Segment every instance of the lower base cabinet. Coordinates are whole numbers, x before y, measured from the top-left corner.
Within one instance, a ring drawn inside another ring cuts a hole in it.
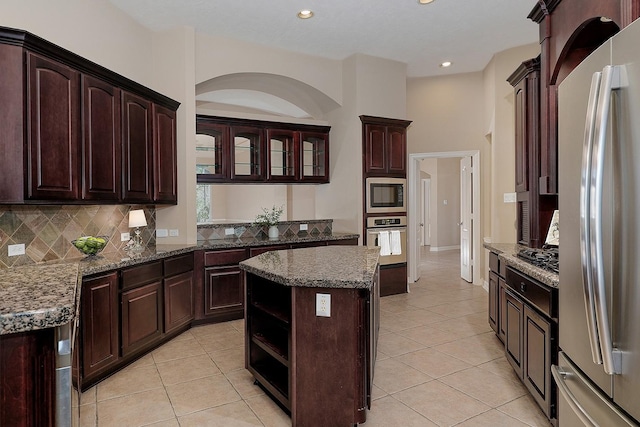
[[[507,359],[542,410],[549,419],[556,419],[556,389],[552,382],[550,366],[557,362],[557,339],[558,335],[557,320],[557,289],[550,288],[511,268],[507,268],[505,293],[506,299],[504,316],[505,338],[505,350]]]
[[[55,402],[55,345],[54,328],[50,328],[20,333],[0,335],[0,426],[31,427],[52,427],[56,425],[54,412]]]
[[[135,289],[123,292],[121,297],[122,317],[122,355],[126,356],[148,345],[161,338],[163,331],[163,321],[162,314],[163,308],[162,283],[158,281],[140,287]]]
[[[378,328],[378,289],[374,290],[296,287],[286,287],[247,272],[246,276],[247,300],[245,327],[245,366],[268,393],[290,412],[293,426],[345,426],[366,422],[366,408],[370,407]],[[316,317],[316,295],[319,291],[331,295],[331,317]]]

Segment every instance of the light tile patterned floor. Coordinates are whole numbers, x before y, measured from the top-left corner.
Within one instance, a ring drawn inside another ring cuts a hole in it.
[[[410,293],[381,298],[381,327],[374,383],[374,401],[364,427],[492,426],[550,426],[548,422],[506,361],[502,346],[487,324],[487,292],[459,279],[459,251],[432,252],[425,251],[422,256],[421,279],[410,287]],[[81,427],[167,426],[200,427],[291,426],[289,417],[253,383],[253,377],[244,369],[243,320],[197,327],[186,332],[84,393],[81,402]]]

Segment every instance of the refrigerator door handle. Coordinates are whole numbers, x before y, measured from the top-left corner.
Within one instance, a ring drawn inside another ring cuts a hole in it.
[[[602,81],[600,87],[595,127],[594,144],[594,154],[592,160],[592,178],[590,201],[591,242],[592,256],[592,271],[594,282],[594,299],[596,310],[596,321],[602,356],[603,369],[607,374],[612,375],[621,373],[619,364],[614,362],[614,352],[606,296],[606,291],[604,270],[602,208],[603,178],[604,174],[605,152],[607,137],[607,127],[609,117],[612,91],[620,87],[622,66],[605,66],[602,72]]]
[[[582,269],[583,289],[588,333],[593,363],[602,364],[601,352],[596,323],[596,316],[594,300],[594,288],[592,276],[592,254],[590,244],[591,240],[590,203],[590,195],[592,188],[592,163],[596,114],[602,73],[597,71],[592,77],[585,122],[585,128],[582,160],[580,194],[580,252]]]
[[[551,371],[552,375],[558,388],[558,392],[563,396],[575,414],[586,427],[599,427],[599,425],[588,413],[571,391],[565,382],[566,378],[576,374],[564,371],[558,365],[551,365]]]

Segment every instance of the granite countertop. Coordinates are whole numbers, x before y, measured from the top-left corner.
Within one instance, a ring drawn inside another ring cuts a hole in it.
[[[484,243],[484,247],[489,250],[498,254],[499,259],[515,269],[553,288],[558,288],[559,284],[559,274],[533,265],[524,260],[521,259],[516,256],[517,252],[525,247],[517,244],[495,243]]]
[[[277,283],[287,286],[296,286],[330,288],[354,288],[371,289],[379,257],[379,248],[370,248],[362,246],[328,246],[324,247],[315,247],[293,250],[271,251],[240,262],[241,269]]]
[[[123,251],[105,253],[92,257],[81,257],[55,261],[47,263],[0,269],[0,335],[59,326],[72,321],[77,313],[82,277],[93,275],[168,257],[192,252],[196,250],[211,250],[228,248],[249,247],[311,242],[356,239],[360,235],[351,233],[335,233],[331,234],[288,236],[273,240],[262,238],[237,238],[200,241],[193,245],[158,245],[138,253]]]
[[[66,324],[75,319],[78,305],[81,279],[77,263],[59,263],[30,266],[23,266],[0,270],[0,335],[54,327]]]

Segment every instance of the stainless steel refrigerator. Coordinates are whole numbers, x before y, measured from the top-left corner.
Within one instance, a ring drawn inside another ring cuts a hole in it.
[[[558,89],[559,207],[561,218],[559,304],[559,342],[560,352],[557,365],[551,368],[558,387],[558,418],[560,427],[586,426],[636,426],[640,420],[640,22],[635,22],[624,29],[590,55],[563,80]]]

